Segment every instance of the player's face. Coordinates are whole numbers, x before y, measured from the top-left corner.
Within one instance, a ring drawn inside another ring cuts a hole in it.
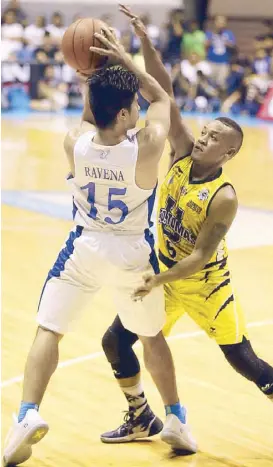
[[[199,138],[197,139],[193,149],[192,156],[193,161],[204,166],[222,165],[235,154],[236,142],[233,129],[218,121],[212,121],[204,127]]]

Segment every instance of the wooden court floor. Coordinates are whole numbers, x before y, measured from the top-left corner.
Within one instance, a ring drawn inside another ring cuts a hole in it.
[[[273,467],[273,406],[254,386],[235,373],[224,360],[216,345],[200,332],[186,316],[177,324],[169,341],[175,361],[181,401],[187,406],[190,423],[199,443],[200,451],[194,456],[174,457],[159,438],[125,445],[103,445],[99,439],[100,432],[117,427],[122,419],[122,410],[126,410],[126,404],[113,379],[109,366],[101,352],[100,338],[116,313],[106,293],[101,293],[92,309],[87,309],[74,332],[67,336],[61,345],[60,368],[53,378],[40,412],[50,425],[50,432],[44,440],[34,448],[34,456],[24,465],[32,467],[164,467],[175,465],[193,467]],[[2,305],[2,443],[10,425],[12,412],[16,412],[20,403],[22,374],[27,353],[35,332],[35,314],[43,282],[72,224],[66,217],[69,199],[65,179],[67,169],[62,147],[65,130],[74,123],[74,118],[47,116],[2,120],[2,123]],[[226,168],[236,187],[241,207],[236,223],[230,235],[230,260],[235,284],[246,312],[252,344],[259,354],[273,365],[273,290],[273,126],[245,127],[245,143],[241,152]],[[144,385],[153,410],[164,418],[163,408],[158,394],[148,374],[143,370]],[[196,136],[203,122],[197,119],[188,121]],[[167,166],[167,150],[159,173],[162,179]]]

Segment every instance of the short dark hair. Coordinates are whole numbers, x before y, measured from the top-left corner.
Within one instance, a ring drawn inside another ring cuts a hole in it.
[[[240,139],[238,145],[237,153],[239,151],[243,143],[244,135],[243,131],[239,124],[234,120],[231,119],[227,117],[220,117],[215,119],[216,121],[220,121],[221,122],[225,125],[233,129],[237,132]]]
[[[136,93],[139,89],[139,82],[136,76],[131,72],[122,68],[121,66],[113,66],[109,67],[103,68],[95,72],[88,80],[89,86],[89,99],[90,105],[97,127],[103,129],[110,127],[115,123],[118,112],[123,108],[130,109]]]

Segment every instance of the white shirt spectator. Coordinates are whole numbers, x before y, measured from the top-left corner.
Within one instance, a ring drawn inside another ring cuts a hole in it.
[[[2,41],[5,40],[12,42],[11,48],[11,52],[16,52],[22,48],[22,43],[20,39],[23,37],[23,28],[21,24],[17,23],[12,23],[14,24],[3,24],[2,27]]]
[[[24,37],[27,41],[29,45],[35,48],[40,46],[43,44],[43,40],[45,32],[45,28],[41,28],[36,26],[35,24],[32,24],[25,28],[24,33]]]
[[[50,34],[51,38],[56,42],[60,41],[62,38],[66,29],[65,27],[58,27],[53,24],[49,24],[46,28],[46,29]]]
[[[202,72],[205,76],[209,76],[211,73],[211,68],[209,63],[205,61],[201,61],[195,64],[191,64],[189,60],[183,60],[181,63],[181,73],[190,83],[195,84],[197,83],[197,71],[202,71]]]

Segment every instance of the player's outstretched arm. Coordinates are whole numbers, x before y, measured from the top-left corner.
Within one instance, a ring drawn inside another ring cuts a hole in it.
[[[198,236],[194,250],[189,256],[179,262],[167,271],[155,276],[147,276],[144,281],[145,283],[135,293],[135,298],[140,298],[146,295],[153,287],[186,278],[202,270],[212,257],[218,246],[225,236],[229,229],[236,215],[238,204],[236,194],[231,186],[227,185],[220,190],[215,196],[211,203],[206,221],[204,223]]]
[[[169,96],[171,100],[171,122],[169,134],[169,141],[175,154],[173,162],[177,159],[185,156],[191,153],[194,142],[194,138],[188,126],[184,124],[182,117],[181,119],[180,111],[176,104],[174,97],[171,79],[158,54],[147,34],[145,26],[139,18],[139,17],[133,14],[129,8],[121,4],[119,10],[126,15],[130,19],[136,34],[141,40],[146,70],[150,75],[154,77]]]

